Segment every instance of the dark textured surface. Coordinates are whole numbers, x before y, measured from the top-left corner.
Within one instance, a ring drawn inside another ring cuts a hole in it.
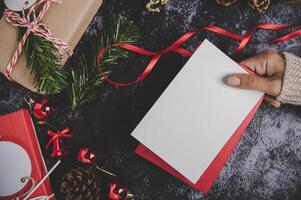
[[[163,57],[153,72],[143,83],[133,87],[125,88],[115,88],[108,84],[104,84],[99,90],[97,100],[75,111],[68,108],[68,101],[64,100],[64,93],[50,98],[56,106],[57,112],[49,119],[59,127],[70,126],[74,137],[72,141],[72,152],[80,146],[90,146],[109,160],[108,167],[117,173],[122,181],[135,193],[137,200],[203,200],[229,199],[242,200],[246,199],[283,200],[293,200],[301,199],[301,107],[286,105],[276,109],[265,103],[261,107],[232,155],[207,196],[202,194],[161,170],[133,153],[134,148],[137,143],[129,135],[132,130],[187,60],[177,55],[171,54]],[[160,14],[149,14],[144,9],[147,0],[106,0],[86,32],[69,64],[76,63],[76,57],[84,50],[87,43],[102,26],[103,21],[110,15],[122,14],[133,20],[139,28],[143,37],[140,45],[150,50],[159,50],[165,47],[187,31],[209,24],[220,26],[240,34],[257,23],[262,22],[291,24],[298,25],[301,20],[301,7],[285,5],[275,0],[267,13],[261,15],[251,10],[244,1],[227,8],[219,6],[212,0],[171,0]],[[7,81],[1,76],[0,81],[0,114],[5,114],[27,106],[23,98],[34,97],[38,96],[15,84]],[[286,50],[301,56],[301,38],[275,45],[255,44],[249,45],[243,55],[238,60],[261,52],[267,49]],[[200,40],[206,37],[230,55],[236,46],[236,42],[204,31],[186,44],[190,49]],[[130,66],[136,63],[142,64],[147,63],[148,59],[140,58],[131,64],[119,67],[113,78],[120,80],[130,80],[135,78],[142,69]],[[73,153],[55,173],[52,177],[52,185],[59,198],[60,177],[68,169],[78,165]],[[258,31],[255,37],[261,40],[267,40],[280,34],[276,32]],[[45,127],[37,127],[37,131],[41,145],[44,146],[48,139]],[[56,161],[49,157],[50,151],[44,151],[44,156],[49,167]],[[1,13],[4,8],[1,0]]]

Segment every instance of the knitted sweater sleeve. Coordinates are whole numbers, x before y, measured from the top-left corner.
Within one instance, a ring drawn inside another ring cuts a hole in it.
[[[279,100],[283,103],[295,104],[296,105],[301,105],[301,58],[289,53],[284,52],[283,54],[285,59],[286,64],[285,69],[282,86],[281,92],[277,98],[277,100]]]

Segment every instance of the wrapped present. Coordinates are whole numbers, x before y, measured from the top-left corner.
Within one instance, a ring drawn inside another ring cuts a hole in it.
[[[90,22],[102,3],[102,0],[63,0],[62,4],[51,3],[49,9],[45,13],[41,21],[48,26],[54,36],[69,45],[70,49],[73,50],[79,41]],[[5,74],[6,69],[17,49],[19,44],[17,28],[9,23],[3,16],[0,22],[0,61],[0,72]],[[27,63],[25,53],[21,53],[16,62],[10,75],[11,79],[17,82],[27,88],[33,91],[37,91],[33,80],[33,76],[26,68]],[[64,64],[67,60],[69,56],[64,56],[62,63]]]
[[[47,170],[41,151],[33,123],[30,114],[28,110],[23,109],[16,112],[8,114],[9,115],[0,116],[0,169],[0,200],[9,200],[18,198],[22,199],[46,176]],[[51,188],[49,179],[47,177],[38,188],[33,193],[30,197],[33,198],[39,196],[54,196]]]

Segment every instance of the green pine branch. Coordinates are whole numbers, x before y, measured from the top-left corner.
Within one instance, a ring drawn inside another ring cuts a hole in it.
[[[119,59],[129,59],[128,52],[122,48],[116,47],[111,48],[104,52],[104,56],[102,58],[101,64],[102,65],[98,66],[97,61],[97,57],[99,50],[111,44],[118,43],[137,44],[140,37],[139,31],[133,22],[124,17],[120,15],[106,22],[102,31],[99,35],[97,39],[93,42],[91,50],[86,51],[84,55],[80,58],[80,62],[78,66],[71,70],[69,77],[69,84],[68,91],[72,106],[73,109],[75,109],[81,105],[90,102],[95,99],[97,91],[99,90],[99,87],[104,80],[103,76],[100,74],[98,68],[102,67],[106,74],[109,74],[109,66],[117,64]]]
[[[27,58],[27,68],[34,76],[34,80],[39,91],[49,95],[57,93],[65,89],[67,90],[70,98],[72,108],[75,109],[79,106],[95,99],[97,91],[104,79],[99,72],[99,67],[101,67],[106,74],[109,74],[109,66],[118,64],[119,59],[129,59],[129,55],[127,51],[119,47],[113,47],[106,50],[102,57],[100,66],[97,63],[97,56],[100,49],[114,43],[118,43],[137,44],[140,37],[139,31],[132,21],[129,20],[125,17],[120,15],[111,19],[106,22],[102,31],[86,52],[80,58],[79,66],[75,66],[71,71],[67,71],[60,65],[60,57],[52,43],[39,36],[32,34],[31,33],[25,44],[24,51]],[[19,37],[21,38],[26,30],[25,28],[19,28]]]
[[[25,43],[24,49],[23,49],[26,55],[27,61],[27,67],[31,74],[33,74],[35,84],[39,92],[42,92],[46,94],[52,94],[57,93],[68,86],[67,79],[67,72],[60,63],[60,57],[58,53],[52,43],[37,35],[30,34],[28,38]],[[27,29],[21,28],[19,30],[19,37],[21,37]]]
[[[102,34],[100,34],[96,47],[96,52],[98,52],[101,48],[106,47],[111,44],[119,43],[123,43],[136,45],[141,37],[139,31],[132,21],[123,16],[119,15],[118,17],[112,19],[107,21],[107,22],[104,26]],[[119,59],[129,59],[129,55],[128,51],[124,50],[123,48],[117,47],[112,47],[104,51],[102,58],[101,63],[98,67],[106,68],[109,66],[118,64]]]
[[[71,102],[71,106],[73,110],[74,109],[81,105],[89,102],[96,98],[97,89],[98,91],[100,85],[104,80],[104,78],[99,74],[93,74],[89,71],[89,67],[88,65],[85,57],[80,58],[80,65],[74,69],[71,70],[69,77],[70,81],[70,85],[68,89]]]

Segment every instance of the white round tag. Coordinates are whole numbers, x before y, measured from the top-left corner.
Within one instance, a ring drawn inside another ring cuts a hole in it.
[[[24,182],[21,182],[21,179],[26,176],[30,177],[32,169],[31,162],[29,156],[25,150],[19,145],[12,142],[6,141],[0,141],[0,197],[10,196],[22,190],[27,183],[28,179]]]
[[[8,9],[15,11],[21,11],[25,8],[26,9],[31,6],[37,1],[35,0],[4,0],[4,2]]]

